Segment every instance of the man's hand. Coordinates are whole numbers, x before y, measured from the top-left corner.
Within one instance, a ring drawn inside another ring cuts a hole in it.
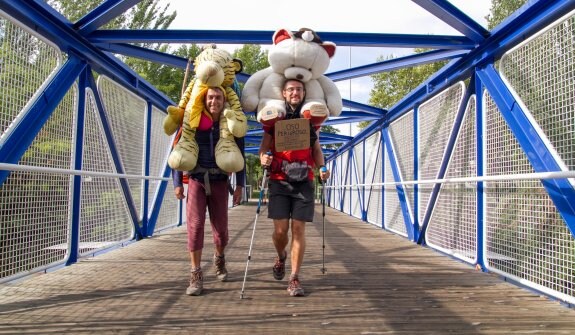
[[[330,171],[324,166],[323,165],[320,169],[320,178],[324,181],[326,181],[330,176]]]
[[[270,166],[271,166],[273,157],[270,152],[267,153],[260,156],[260,162],[262,166],[262,167],[266,168]]]
[[[242,197],[243,191],[243,186],[241,186],[237,185],[234,191],[233,198],[233,206],[237,206],[241,204]]]
[[[184,187],[182,186],[178,186],[174,188],[176,198],[179,200],[181,200],[185,198],[184,191]]]

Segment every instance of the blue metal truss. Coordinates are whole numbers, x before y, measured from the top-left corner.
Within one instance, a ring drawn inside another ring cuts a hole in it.
[[[403,184],[396,185],[397,194],[405,224],[407,234],[409,240],[415,240],[416,238],[414,234],[415,229],[411,214],[409,210],[408,204],[408,200],[404,188]],[[394,178],[393,182],[399,183],[404,181],[402,178],[397,159],[395,152],[393,148],[393,142],[389,133],[388,128],[385,128],[382,133],[383,136],[386,143],[386,149],[389,160],[393,174]],[[390,182],[392,181],[385,180],[385,182]]]
[[[475,92],[475,81],[473,77],[465,93],[455,119],[454,126],[451,131],[439,169],[436,179],[443,179],[447,172],[449,161],[455,148],[455,144],[463,121],[469,100]],[[418,238],[418,243],[423,244],[425,237],[425,235],[433,209],[440,191],[442,184],[434,184],[422,222],[419,222],[420,230]]]
[[[541,136],[535,131],[525,112],[516,100],[492,65],[489,65],[477,73],[478,77],[489,92],[497,105],[503,117],[525,153],[527,158],[536,172],[561,171],[562,169]],[[563,218],[571,232],[575,237],[575,201],[575,189],[571,183],[566,179],[548,179],[541,182]]]
[[[573,1],[546,0],[531,2],[490,33],[446,0],[414,0],[415,3],[463,34],[459,36],[330,32],[318,32],[323,39],[332,41],[341,46],[426,48],[437,49],[429,52],[327,74],[332,80],[337,81],[366,76],[407,66],[412,66],[440,60],[454,59],[447,66],[388,111],[368,106],[356,108],[353,101],[344,101],[344,106],[361,111],[372,112],[376,115],[359,114],[352,118],[338,120],[343,123],[376,120],[383,117],[389,122],[428,97],[463,77],[468,76],[475,66],[493,60],[506,46],[518,43],[525,35],[542,27],[574,7]],[[116,53],[182,68],[188,63],[186,59],[136,46],[126,43],[178,43],[271,44],[272,31],[210,30],[97,30],[103,25],[138,3],[138,0],[107,0],[76,22],[70,22],[41,0],[29,1],[0,1],[0,8],[54,42],[63,50],[75,52],[96,71],[109,76],[162,110],[173,102],[108,53]],[[358,141],[370,135],[367,130],[355,137]],[[238,81],[245,81],[249,76],[245,74],[238,74]],[[334,120],[328,124],[341,124]],[[260,144],[256,138],[254,144]]]
[[[92,43],[194,43],[199,44],[210,43],[233,44],[254,44],[267,45],[272,44],[272,38],[274,31],[221,30],[97,30],[85,37]],[[369,47],[393,47],[447,49],[471,49],[475,47],[475,43],[466,37],[462,36],[436,35],[390,34],[329,32],[316,31],[323,39],[342,46]]]
[[[346,80],[442,60],[450,60],[447,65],[393,106],[383,109],[349,100],[343,100],[343,105],[353,111],[344,111],[340,117],[330,119],[325,125],[333,125],[372,120],[370,125],[354,137],[321,133],[321,144],[344,144],[337,150],[325,150],[328,162],[373,134],[421,103],[459,80],[477,75],[479,80],[494,98],[536,171],[558,171],[559,167],[553,160],[548,160],[549,152],[534,150],[542,139],[529,135],[529,125],[524,113],[505,90],[500,78],[490,64],[504,52],[575,8],[575,0],[547,0],[531,1],[490,32],[486,30],[446,0],[412,0],[418,5],[462,34],[461,36],[358,33],[319,31],[323,39],[335,42],[338,46],[377,47],[430,48],[435,50],[419,54],[376,63],[327,74],[334,81]],[[270,44],[273,31],[212,30],[99,30],[102,26],[135,5],[140,0],[106,0],[76,22],[70,22],[42,0],[18,1],[1,0],[0,9],[40,35],[51,41],[68,54],[68,59],[43,90],[31,103],[23,113],[23,117],[8,131],[0,151],[0,162],[17,163],[73,83],[82,78],[87,69],[94,70],[109,77],[145,100],[151,109],[153,105],[162,111],[175,103],[111,54],[120,54],[181,68],[187,67],[187,59],[129,44],[134,43],[181,43]],[[565,181],[544,181],[544,186],[557,206],[571,231],[575,232],[575,206],[568,201],[575,197],[573,187]],[[261,141],[261,129],[257,123],[251,122],[256,129],[250,131],[246,138],[247,152],[254,152]],[[0,185],[6,179],[8,172],[0,170]],[[238,74],[238,81],[245,81],[250,75]],[[149,228],[144,221],[144,230],[137,233],[143,236]],[[389,142],[389,135],[383,131],[382,140]],[[128,198],[130,197],[126,182],[123,188]],[[130,208],[133,218],[136,223],[135,208]],[[152,208],[151,216],[157,215],[157,208]],[[122,171],[116,157],[118,171]],[[392,160],[393,152],[387,151]]]

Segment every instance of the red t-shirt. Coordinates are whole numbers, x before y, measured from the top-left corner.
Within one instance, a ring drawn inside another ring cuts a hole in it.
[[[293,150],[280,152],[276,152],[275,149],[274,127],[264,127],[264,131],[272,136],[272,140],[270,146],[270,151],[272,152],[273,158],[270,171],[270,180],[287,180],[287,176],[281,169],[284,160],[290,163],[297,162],[307,162],[307,166],[314,167],[315,164],[312,153],[312,147],[300,150]],[[308,179],[313,181],[314,177],[313,169],[310,167],[308,174]],[[312,130],[317,131],[318,127],[312,127]]]

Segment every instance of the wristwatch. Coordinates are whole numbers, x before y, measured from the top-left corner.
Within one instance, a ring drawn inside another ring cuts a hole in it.
[[[321,165],[323,166],[320,166],[320,171],[324,173],[327,172],[327,169],[325,165]]]

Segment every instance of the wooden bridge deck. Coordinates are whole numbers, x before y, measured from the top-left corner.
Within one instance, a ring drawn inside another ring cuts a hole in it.
[[[184,295],[189,274],[189,260],[186,250],[185,228],[171,229],[153,237],[80,262],[74,265],[12,283],[0,285],[0,333],[69,334],[177,334],[521,334],[575,334],[575,310],[505,282],[495,275],[477,272],[471,267],[339,212],[326,208],[325,227],[325,265],[327,272],[322,275],[322,214],[318,204],[315,223],[307,227],[307,248],[301,280],[307,293],[305,297],[293,298],[286,295],[286,281],[275,281],[270,273],[274,255],[271,240],[271,223],[264,208],[258,219],[256,235],[243,300],[240,295],[255,214],[255,206],[240,206],[230,210],[231,240],[227,253],[230,282],[216,282],[210,260],[213,246],[208,228],[204,255],[205,294],[196,298]]]

